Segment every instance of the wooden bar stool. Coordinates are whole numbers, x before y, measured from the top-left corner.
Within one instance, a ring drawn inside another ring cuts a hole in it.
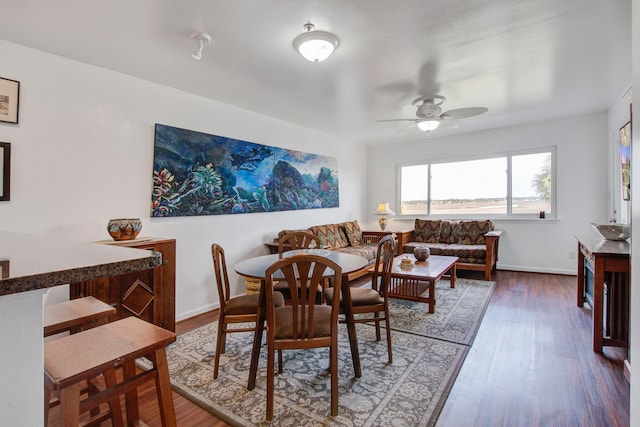
[[[44,306],[44,336],[47,337],[62,332],[69,331],[73,333],[78,332],[84,329],[106,323],[110,315],[116,314],[116,309],[92,296],[88,296],[59,303]]]
[[[165,347],[176,340],[176,334],[134,317],[127,318],[44,343],[45,402],[49,401],[51,392],[60,400],[60,426],[71,427],[79,426],[80,414],[97,407],[102,403],[112,402],[124,393],[125,399],[128,425],[138,425],[139,421],[137,386],[147,381],[155,381],[158,401],[163,426],[176,426],[172,394],[166,358]],[[103,372],[105,378],[106,388],[81,400],[81,391],[86,381],[96,377]],[[143,356],[149,357],[154,368],[136,375],[135,359]],[[123,381],[117,383],[115,371],[121,365],[123,369]],[[113,425],[122,425],[122,421],[114,418]],[[48,405],[45,405],[45,417],[48,417]],[[99,415],[91,418],[88,424],[94,422]]]
[[[43,310],[44,336],[47,337],[64,332],[76,333],[86,329],[107,323],[110,316],[116,314],[116,309],[92,296],[88,296],[55,304],[45,305]],[[113,426],[118,426],[117,420],[122,419],[122,415],[119,398],[114,398],[109,402],[110,412],[95,419],[97,423],[112,417]],[[82,389],[83,393],[95,394],[104,388],[97,380],[91,378]],[[60,401],[45,399],[45,415],[50,408],[59,404]],[[104,379],[106,384],[115,384],[115,378],[109,373]],[[98,416],[101,408],[94,408],[91,412],[91,416]]]

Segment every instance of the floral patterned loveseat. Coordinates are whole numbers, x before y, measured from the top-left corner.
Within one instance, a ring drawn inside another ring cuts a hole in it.
[[[494,230],[494,223],[490,220],[463,220],[459,221],[443,220],[426,220],[416,219],[409,243],[405,244],[402,249],[402,253],[412,253],[416,246],[428,246],[432,255],[455,256],[459,257],[456,269],[484,271],[484,280],[491,280],[491,273],[495,269],[498,258],[498,242],[503,230]]]
[[[375,262],[378,241],[387,233],[362,231],[356,219],[348,222],[319,225],[310,227],[305,231],[309,231],[319,237],[321,246],[329,250],[353,254],[361,256],[368,260],[368,265],[363,269],[349,275],[349,281],[367,274],[367,268]],[[297,230],[283,230],[278,233],[276,241],[286,234]]]

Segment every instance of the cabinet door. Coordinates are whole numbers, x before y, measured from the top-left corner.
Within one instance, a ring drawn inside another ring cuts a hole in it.
[[[154,270],[151,269],[130,273],[120,276],[122,298],[121,302],[122,312],[122,318],[134,316],[154,324],[154,307],[157,297],[154,291]]]
[[[87,296],[92,296],[110,305],[116,309],[116,313],[109,318],[110,322],[120,319],[122,316],[122,308],[120,302],[121,298],[120,291],[120,275],[115,277],[106,277],[78,283],[70,285],[70,298],[79,298]]]

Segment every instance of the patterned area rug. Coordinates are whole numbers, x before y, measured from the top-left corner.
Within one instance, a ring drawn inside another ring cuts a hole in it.
[[[495,282],[465,279],[457,279],[455,288],[450,288],[449,280],[442,280],[436,283],[436,306],[435,313],[428,313],[428,304],[390,298],[391,329],[454,342],[462,344],[471,345],[479,327],[490,298],[495,287]]]
[[[493,283],[458,279],[456,289],[450,289],[446,281],[437,286],[436,313],[429,315],[424,304],[392,299],[392,336],[394,364],[387,364],[386,341],[375,342],[375,329],[367,324],[356,326],[363,374],[361,378],[354,378],[346,327],[342,327],[339,339],[339,416],[330,417],[330,390],[328,366],[328,349],[284,352],[284,373],[275,376],[275,405],[274,418],[271,424],[265,421],[266,399],[266,349],[263,345],[255,390],[246,390],[252,341],[252,333],[228,334],[226,354],[222,355],[218,380],[211,379],[217,323],[209,324],[180,336],[167,350],[171,380],[175,390],[231,425],[244,426],[434,426],[467,353],[493,289]],[[141,359],[142,367],[150,367],[145,360]],[[477,303],[471,304],[463,299],[474,299]],[[399,331],[395,327],[412,332]],[[456,333],[447,333],[450,328]]]

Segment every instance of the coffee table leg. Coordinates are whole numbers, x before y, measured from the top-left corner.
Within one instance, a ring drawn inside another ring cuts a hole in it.
[[[450,270],[450,288],[455,288],[457,271],[456,264],[457,263],[454,263]]]
[[[432,279],[428,281],[429,285],[429,313],[434,313],[435,311],[436,300],[435,287],[436,279]]]

